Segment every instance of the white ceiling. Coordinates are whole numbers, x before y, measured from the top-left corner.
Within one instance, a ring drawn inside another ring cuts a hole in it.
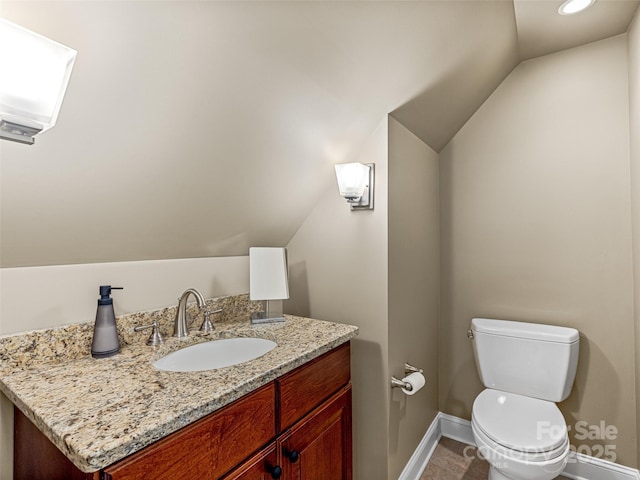
[[[31,147],[0,141],[0,258],[4,267],[247,254],[248,246],[285,246],[326,188],[333,187],[332,164],[349,161],[383,118],[390,113],[438,152],[518,63],[544,44],[544,53],[625,31],[638,0],[598,1],[586,18],[557,16],[558,1],[500,0],[222,2],[218,1],[0,0],[0,16],[77,49],[79,54],[57,124]],[[573,24],[570,35],[557,25],[560,21]]]
[[[626,32],[640,1],[636,0],[598,0],[588,9],[577,14],[566,16],[558,15],[558,9],[564,0],[514,0],[510,5],[512,13],[502,28],[505,32],[512,26],[516,35],[500,39],[503,43],[491,43],[487,40],[478,44],[475,53],[462,41],[467,38],[464,30],[457,30],[460,45],[465,47],[468,55],[464,63],[456,69],[451,69],[438,85],[431,84],[424,91],[392,112],[393,116],[434,149],[440,151],[506,76],[519,62],[606,38]],[[516,55],[499,55],[499,51],[510,51],[514,49]],[[487,8],[489,2],[479,1],[481,9]],[[498,35],[495,31],[492,40],[498,40]],[[487,57],[494,59],[492,64]],[[487,25],[488,29],[497,27]]]
[[[514,0],[515,13],[518,35],[519,51],[521,60],[525,60],[599,40],[626,32],[639,3],[638,0],[597,0],[595,4],[586,10],[574,15],[564,16],[557,13],[561,0],[554,1]]]

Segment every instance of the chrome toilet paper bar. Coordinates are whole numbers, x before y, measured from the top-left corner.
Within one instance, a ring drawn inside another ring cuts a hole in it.
[[[415,373],[413,372],[422,373],[420,374],[424,373],[423,370],[424,369],[420,369],[407,363],[405,363],[405,374],[410,373]]]
[[[391,382],[392,388],[403,388],[409,391],[412,391],[413,387],[410,383],[399,379],[392,375]],[[405,375],[412,373],[418,373],[423,374],[423,369],[418,368],[407,363],[404,364]]]
[[[394,376],[391,377],[391,382],[392,388],[402,388],[406,389],[410,391],[413,389],[412,385],[407,382],[398,379]]]

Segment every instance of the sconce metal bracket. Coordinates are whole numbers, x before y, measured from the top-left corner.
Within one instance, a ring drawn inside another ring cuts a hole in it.
[[[34,136],[42,131],[42,129],[24,126],[4,120],[0,120],[0,138],[25,144],[33,145],[35,141]]]
[[[374,196],[375,174],[375,163],[364,163],[364,165],[370,167],[369,172],[369,180],[368,185],[365,190],[360,200],[356,203],[350,203],[350,208],[352,211],[359,210],[374,210]]]

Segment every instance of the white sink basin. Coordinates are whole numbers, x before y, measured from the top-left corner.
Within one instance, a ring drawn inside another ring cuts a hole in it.
[[[275,342],[260,338],[243,338],[222,339],[196,344],[170,353],[154,362],[153,366],[158,369],[177,372],[188,372],[208,370],[236,365],[259,357],[267,353],[277,346]]]

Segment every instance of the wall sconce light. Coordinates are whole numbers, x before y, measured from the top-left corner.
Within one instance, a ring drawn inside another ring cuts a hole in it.
[[[263,301],[263,311],[251,314],[251,323],[256,324],[284,321],[282,300],[289,298],[287,252],[285,248],[269,247],[250,247],[249,252],[250,274],[250,300]]]
[[[349,204],[352,210],[372,210],[374,207],[374,185],[375,175],[373,163],[366,164],[358,163],[348,163],[335,165],[336,174],[340,195],[344,197]]]
[[[55,125],[77,53],[76,51],[6,20],[0,18],[0,70],[2,77],[0,81],[0,138],[27,144],[33,144],[35,135],[42,133]]]

